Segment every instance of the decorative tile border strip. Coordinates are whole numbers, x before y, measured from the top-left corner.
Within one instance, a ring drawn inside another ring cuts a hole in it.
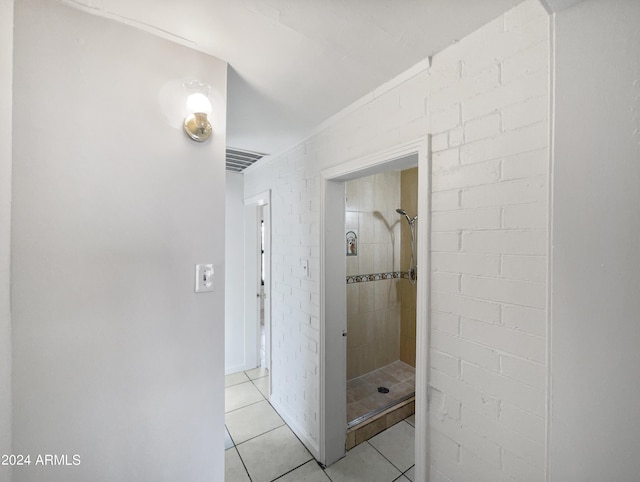
[[[379,273],[362,275],[346,276],[346,283],[348,284],[375,281],[390,279],[408,279],[410,278],[408,270],[404,272],[400,271],[393,272]]]

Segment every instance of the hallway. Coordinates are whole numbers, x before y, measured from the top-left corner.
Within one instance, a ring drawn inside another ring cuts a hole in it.
[[[323,470],[308,451],[271,406],[268,400],[269,375],[265,369],[257,369],[232,374],[225,377],[225,420],[226,432],[225,455],[225,482],[268,482],[277,480],[283,482],[346,482],[350,481],[375,482],[414,481],[414,417],[412,416],[350,450],[345,458]]]

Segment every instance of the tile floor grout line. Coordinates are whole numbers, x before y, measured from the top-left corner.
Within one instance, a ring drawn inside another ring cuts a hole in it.
[[[411,467],[401,474],[404,476],[408,479],[411,480],[406,474],[413,468],[415,467],[415,462]]]
[[[228,428],[228,427],[225,422],[225,429],[228,434],[230,439],[231,439],[233,446],[234,447],[238,446],[237,445],[234,440],[232,436],[231,437],[231,433]]]
[[[300,439],[296,433],[289,426],[280,415],[274,407],[273,409],[278,415],[283,420],[284,424],[307,452],[311,458],[304,463],[288,472],[278,477],[279,478],[293,471],[312,460],[316,462],[323,472],[328,479],[329,477],[330,482],[333,482],[331,478],[326,474],[326,470],[322,467],[312,453]],[[269,400],[266,401],[271,405]],[[278,479],[273,479],[276,480]]]
[[[400,476],[404,475],[403,474],[403,471],[394,464],[385,456],[374,446],[368,440],[362,443],[368,443],[376,452],[377,452],[392,466],[397,470],[400,472]],[[397,478],[392,480],[392,482],[396,480],[397,480]]]
[[[279,426],[269,430],[248,440],[244,441],[239,444],[234,446],[236,449],[245,469],[248,473],[246,466],[238,449],[238,445],[244,444],[250,440],[253,440],[261,436],[274,431],[284,426],[288,428],[292,435],[294,435],[299,442],[306,451],[310,458],[298,466],[280,475],[276,479],[272,479],[271,482],[275,481],[299,468],[307,463],[311,461],[317,462],[317,461],[307,448],[288,425],[283,421],[283,424]],[[252,481],[253,479],[249,476]],[[328,479],[332,482],[330,478]]]
[[[257,367],[255,368],[250,370],[244,371],[242,372],[251,380],[257,379],[264,378],[270,375],[267,371],[267,374],[259,377],[251,378],[251,376],[246,372],[248,371],[252,371],[259,368],[264,368],[262,367]],[[267,370],[267,369],[265,367],[265,370]]]
[[[298,466],[293,468],[290,470],[280,475],[274,479],[270,479],[272,480],[269,482],[274,482],[289,474],[305,465],[310,462],[315,460],[311,454],[310,454],[312,458],[311,459],[304,462]]]
[[[258,380],[264,378],[265,378],[270,375],[265,375],[261,377],[251,378],[244,371],[242,372],[237,372],[227,375],[225,375],[225,377],[237,374],[238,373],[243,373],[247,378],[247,380],[245,380],[235,383],[229,385],[225,385],[224,389],[234,386],[236,386],[249,381],[253,382],[254,380]]]
[[[251,381],[251,380],[247,378],[248,379],[237,383],[234,383],[229,385],[225,385],[225,389],[242,384],[242,383],[246,383],[247,381]]]
[[[275,412],[280,418],[283,422],[284,425],[287,425],[282,417],[273,406],[268,398],[261,392],[259,388],[254,382],[251,378],[250,381],[259,392],[263,399],[238,408],[225,413],[225,415],[242,409],[266,401],[269,405]],[[256,380],[264,378],[271,376],[268,374],[262,377],[256,378]],[[246,383],[245,381],[241,383]]]
[[[248,381],[245,381],[229,385],[224,387],[226,389],[240,385],[244,383],[246,383],[250,381],[251,380],[246,380]]]
[[[258,391],[264,399],[268,401],[268,399],[262,392],[258,386],[254,382],[254,380],[250,380],[250,381],[253,385]],[[263,379],[261,378],[266,378],[267,377],[262,377],[258,379],[255,380]]]
[[[272,428],[268,430],[267,431],[252,437],[251,438],[238,443],[239,444],[234,444],[237,446],[245,443],[255,439],[261,436],[271,432],[283,426],[288,425],[284,422],[284,420],[282,424]]]
[[[409,425],[415,429],[415,424],[413,424],[407,420],[413,416],[415,416],[415,411],[414,413],[410,415],[404,419],[402,420],[408,423]]]
[[[233,449],[235,449],[238,456],[248,477],[250,482],[253,482],[253,480],[243,459],[242,458],[237,447],[237,445],[234,445]]]
[[[390,460],[379,450],[372,444],[370,442],[374,437],[371,438],[363,443],[367,443],[375,450],[386,460],[395,468],[401,473],[401,477],[406,471],[404,471],[400,468],[398,467]],[[408,426],[412,426],[407,422],[405,418],[398,423],[406,422]],[[387,429],[386,429],[379,433],[382,433]],[[414,459],[414,464],[412,465],[415,465],[415,461]],[[409,469],[406,470],[410,470],[411,466]],[[394,424],[394,426],[396,425],[398,424]]]
[[[249,379],[247,380],[236,384],[230,385],[225,387],[225,390],[229,388],[236,387],[240,385],[248,383],[252,383],[255,387],[255,385],[251,379]],[[263,378],[265,378],[264,376]],[[258,380],[257,378],[256,380]],[[262,393],[261,394],[262,396]]]
[[[228,414],[232,413],[247,407],[266,401],[268,402],[269,401],[263,398],[262,400],[255,401],[241,407],[236,408],[227,412],[225,412],[225,415]]]
[[[238,446],[240,444],[236,444],[225,422],[225,428],[232,442],[233,446],[232,448],[235,450],[239,458],[248,477],[250,482],[254,482],[243,459],[239,451]],[[225,418],[227,413],[231,413],[244,408],[254,405],[263,401],[267,401],[272,408],[273,408],[269,402],[260,391],[251,378],[243,370],[243,372],[248,379],[248,382],[251,382],[252,384],[258,391],[263,398],[263,399],[245,406],[244,407],[240,407],[234,410],[228,411],[230,412],[225,412]],[[248,383],[243,381],[243,382],[233,385],[229,386],[234,386],[239,385],[243,383]],[[282,421],[282,417],[278,414],[278,415]],[[264,433],[266,433],[276,429],[270,430]],[[282,426],[282,425],[275,427],[278,428]],[[228,387],[225,387],[225,391]],[[241,443],[247,442],[247,440]],[[263,376],[259,378],[264,378]]]
[[[247,378],[248,376],[249,380],[254,381],[252,380],[257,380],[268,377],[270,375],[265,375],[258,377],[256,377],[252,378],[247,375]]]
[[[326,469],[321,466],[317,460],[293,430],[287,424],[282,417],[271,403],[269,399],[265,397],[265,401],[269,404],[274,411],[283,422],[283,424],[265,433],[267,433],[283,426],[287,426],[291,432],[305,449],[311,458],[311,459],[305,462],[299,466],[292,469],[284,474],[281,474],[278,478],[272,480],[277,480],[281,478],[308,463],[313,460],[321,469],[324,474],[329,480],[329,482],[333,482],[330,476],[326,473]],[[256,438],[261,435],[256,436],[252,438]]]
[[[273,431],[285,425],[287,425],[278,414],[278,416],[282,422],[282,424],[272,428],[262,433],[245,440],[241,442],[236,443],[231,435],[231,433],[225,423],[226,428],[234,447],[236,447],[239,445],[243,444],[263,435]]]
[[[333,480],[330,476],[326,471],[326,468],[323,468],[317,460],[316,461],[324,474],[330,482],[333,482]],[[314,459],[315,461],[315,458]]]

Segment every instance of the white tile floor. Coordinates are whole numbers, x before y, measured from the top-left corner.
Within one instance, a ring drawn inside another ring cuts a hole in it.
[[[413,481],[414,463],[414,420],[412,416],[350,450],[344,458],[323,470],[304,446],[268,402],[269,377],[266,370],[260,368],[229,375],[225,379],[226,425],[225,482],[360,482],[376,482]]]

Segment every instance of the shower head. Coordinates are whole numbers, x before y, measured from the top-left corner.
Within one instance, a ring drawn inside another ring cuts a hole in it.
[[[396,212],[406,217],[408,223],[411,225],[416,221],[417,217],[417,215],[412,219],[408,216],[405,210],[401,208],[397,208],[399,209],[396,209]]]

